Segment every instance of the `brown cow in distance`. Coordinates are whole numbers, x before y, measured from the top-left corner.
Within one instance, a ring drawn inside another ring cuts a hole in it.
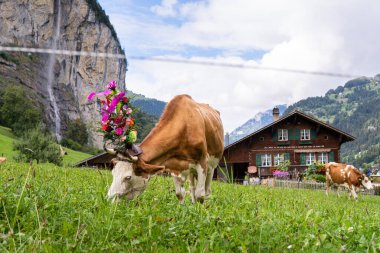
[[[355,166],[333,162],[325,164],[326,172],[326,183],[327,187],[326,194],[331,190],[331,185],[338,186],[343,186],[349,189],[349,197],[353,196],[357,200],[357,191],[359,191],[361,185],[368,189],[373,189],[371,181],[357,169],[354,167]]]
[[[126,195],[130,199],[138,195],[143,192],[150,176],[154,175],[161,172],[169,172],[173,177],[176,190],[176,194],[181,203],[183,202],[185,193],[184,186],[187,177],[190,177],[190,191],[193,202],[197,201],[201,202],[211,194],[211,182],[215,168],[218,164],[223,154],[223,128],[221,119],[218,111],[206,104],[195,102],[189,95],[180,95],[173,98],[167,105],[159,121],[149,134],[135,150],[140,151],[135,155],[130,153],[131,150],[124,151],[112,149],[105,147],[107,152],[116,156],[115,162],[115,166],[112,172],[113,177],[113,181],[108,192],[108,198],[118,197]]]

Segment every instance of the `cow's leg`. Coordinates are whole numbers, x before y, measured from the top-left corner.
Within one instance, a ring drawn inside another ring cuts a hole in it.
[[[184,185],[184,181],[185,183],[186,179],[184,179],[180,176],[174,176],[173,178],[175,186],[176,195],[181,204],[185,203],[184,202],[185,192]]]
[[[326,175],[326,193],[327,197],[328,195],[331,190],[331,183],[329,179],[328,179]]]
[[[208,169],[207,174],[206,180],[205,189],[206,198],[210,197],[211,193],[211,184],[214,172],[214,167],[213,169],[212,167]]]
[[[335,186],[335,190],[336,192],[338,197],[340,197],[340,189],[339,191],[340,187],[339,185],[335,185],[334,188]]]
[[[215,168],[217,165],[219,161],[219,159],[212,157],[211,156],[208,160],[208,167],[206,181],[205,190],[206,198],[208,198],[211,194],[211,184],[214,173]]]
[[[204,168],[199,164],[197,164],[195,168],[196,168],[197,174],[197,183],[195,193],[196,200],[202,203],[203,203],[206,194],[205,192],[205,188],[206,178],[207,174]]]
[[[358,197],[356,192],[355,187],[354,185],[351,185],[351,190],[350,191],[354,199],[357,200]]]
[[[192,173],[190,173],[190,192],[191,198],[193,205],[196,201],[195,190],[196,189],[195,182],[195,175]]]
[[[331,187],[332,181],[330,174],[329,169],[327,169],[326,174],[326,193],[327,197],[330,191],[331,191]]]

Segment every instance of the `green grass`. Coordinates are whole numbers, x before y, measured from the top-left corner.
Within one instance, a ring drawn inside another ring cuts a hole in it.
[[[5,127],[0,126],[0,156],[10,157],[13,151],[12,150],[12,145],[14,138],[13,134],[12,134],[10,129]]]
[[[0,156],[4,155],[6,157],[9,159],[12,159],[15,153],[12,148],[13,147],[13,143],[16,138],[13,134],[12,135],[11,129],[1,126],[0,127]],[[84,153],[79,151],[75,151],[67,148],[64,148],[67,152],[69,154],[64,156],[63,161],[65,165],[71,165],[76,163],[91,156],[90,154]]]
[[[122,202],[112,204],[105,199],[105,194],[112,179],[109,171],[99,171],[92,169],[74,169],[43,165],[35,168],[35,178],[27,165],[9,163],[0,167],[0,251],[5,252],[9,251],[30,252],[38,251],[115,252],[338,252],[343,250],[347,252],[380,252],[380,198],[375,196],[359,196],[359,201],[348,200],[347,194],[339,198],[333,194],[326,197],[323,191],[316,191],[245,186],[213,182],[213,197],[204,204],[191,204],[188,196],[184,205],[180,205],[175,197],[173,184],[170,178],[156,177],[151,180],[147,189],[140,197],[128,203]]]

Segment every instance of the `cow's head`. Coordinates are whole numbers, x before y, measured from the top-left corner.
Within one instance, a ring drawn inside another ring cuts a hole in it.
[[[373,187],[372,183],[368,178],[367,176],[363,175],[363,177],[362,182],[361,182],[364,187],[369,190],[373,189]]]
[[[105,151],[117,157],[112,160],[114,167],[112,171],[113,179],[112,183],[107,194],[109,199],[114,199],[115,197],[119,197],[126,196],[130,200],[139,195],[144,191],[146,187],[151,173],[147,173],[143,170],[139,169],[140,168],[136,165],[141,163],[138,156],[131,155],[127,152],[123,152],[113,149],[108,148],[104,146]],[[163,166],[156,166],[161,168]]]

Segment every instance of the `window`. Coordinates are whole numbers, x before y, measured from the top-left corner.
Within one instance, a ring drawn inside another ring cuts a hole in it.
[[[328,154],[326,153],[319,153],[318,156],[318,161],[322,163],[327,163],[328,161]]]
[[[274,164],[275,166],[279,166],[284,160],[284,154],[275,154],[274,157]]]
[[[271,165],[271,155],[269,154],[262,154],[261,157],[261,166],[266,167],[272,166]]]
[[[324,138],[326,140],[330,139],[329,138],[328,135],[325,135]]]
[[[314,161],[315,163],[315,154],[313,153],[306,153],[306,165],[311,165]]]
[[[310,129],[301,129],[301,140],[310,140]]]
[[[286,129],[278,129],[278,140],[281,141],[287,141],[288,139],[288,130]]]
[[[260,137],[260,141],[264,141],[264,137]]]

